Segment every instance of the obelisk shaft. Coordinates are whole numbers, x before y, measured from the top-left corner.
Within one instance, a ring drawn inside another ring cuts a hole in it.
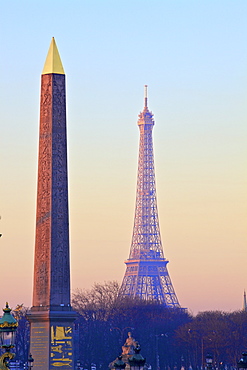
[[[52,73],[42,75],[41,88],[40,123],[39,152],[38,175],[37,210],[36,223],[35,265],[34,278],[33,306],[37,306],[66,305],[70,304],[70,283],[69,260],[69,234],[68,209],[67,154],[66,123],[65,80],[65,75]]]

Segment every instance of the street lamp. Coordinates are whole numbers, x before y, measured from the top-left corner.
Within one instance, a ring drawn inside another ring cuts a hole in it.
[[[28,370],[31,370],[32,369],[34,360],[30,352],[28,359]]]
[[[156,349],[155,347],[156,351],[156,370],[160,370],[160,365],[159,350],[159,338],[162,337],[166,336],[167,338],[167,334],[160,333],[162,334],[155,334],[156,341],[155,345]]]
[[[146,359],[139,353],[141,349],[140,345],[138,345],[134,348],[135,354],[128,359],[129,364],[130,366],[130,370],[142,370],[144,369],[144,365],[146,361]]]
[[[243,352],[242,354],[242,358],[237,362],[237,367],[239,370],[243,369],[247,369],[247,352]]]
[[[9,360],[13,359],[15,355],[14,354],[10,352],[10,349],[14,347],[15,340],[17,327],[18,327],[18,323],[12,315],[11,313],[11,309],[9,307],[7,302],[6,301],[6,306],[3,310],[4,314],[0,320],[0,344],[2,348],[6,351],[0,358],[0,369],[3,370],[9,369],[8,366],[8,360]]]
[[[206,361],[206,365],[208,370],[211,370],[212,368],[213,358],[211,354],[207,354],[205,359]]]

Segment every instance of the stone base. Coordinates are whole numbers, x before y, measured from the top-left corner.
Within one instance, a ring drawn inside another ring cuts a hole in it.
[[[69,307],[48,307],[50,308],[42,307],[33,307],[29,312],[28,317],[31,327],[30,334],[30,352],[34,358],[33,369],[36,370],[54,370],[60,368],[64,370],[70,370],[74,368],[73,332],[73,322],[75,321],[77,314]]]

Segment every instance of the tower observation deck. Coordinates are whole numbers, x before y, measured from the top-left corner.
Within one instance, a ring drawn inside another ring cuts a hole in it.
[[[126,270],[120,290],[120,296],[138,297],[145,300],[153,300],[161,303],[168,307],[172,308],[180,306],[167,270],[167,264],[169,261],[165,259],[161,239],[159,225],[156,192],[154,162],[153,150],[152,131],[154,124],[153,114],[149,111],[147,103],[147,86],[145,85],[144,107],[143,111],[139,114],[138,124],[140,131],[140,138],[138,168],[137,188],[134,224],[131,247],[129,257],[125,262],[126,266]]]

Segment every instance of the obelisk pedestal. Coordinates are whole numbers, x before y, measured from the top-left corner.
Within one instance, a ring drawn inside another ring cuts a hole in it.
[[[61,368],[67,370],[74,367],[73,350],[73,323],[76,317],[70,303],[70,273],[68,195],[67,162],[66,113],[65,75],[54,37],[52,39],[41,78],[40,125],[39,148],[36,230],[33,297],[33,305],[29,314],[29,320],[31,324],[31,341],[30,350],[34,358],[34,370],[49,370]]]

